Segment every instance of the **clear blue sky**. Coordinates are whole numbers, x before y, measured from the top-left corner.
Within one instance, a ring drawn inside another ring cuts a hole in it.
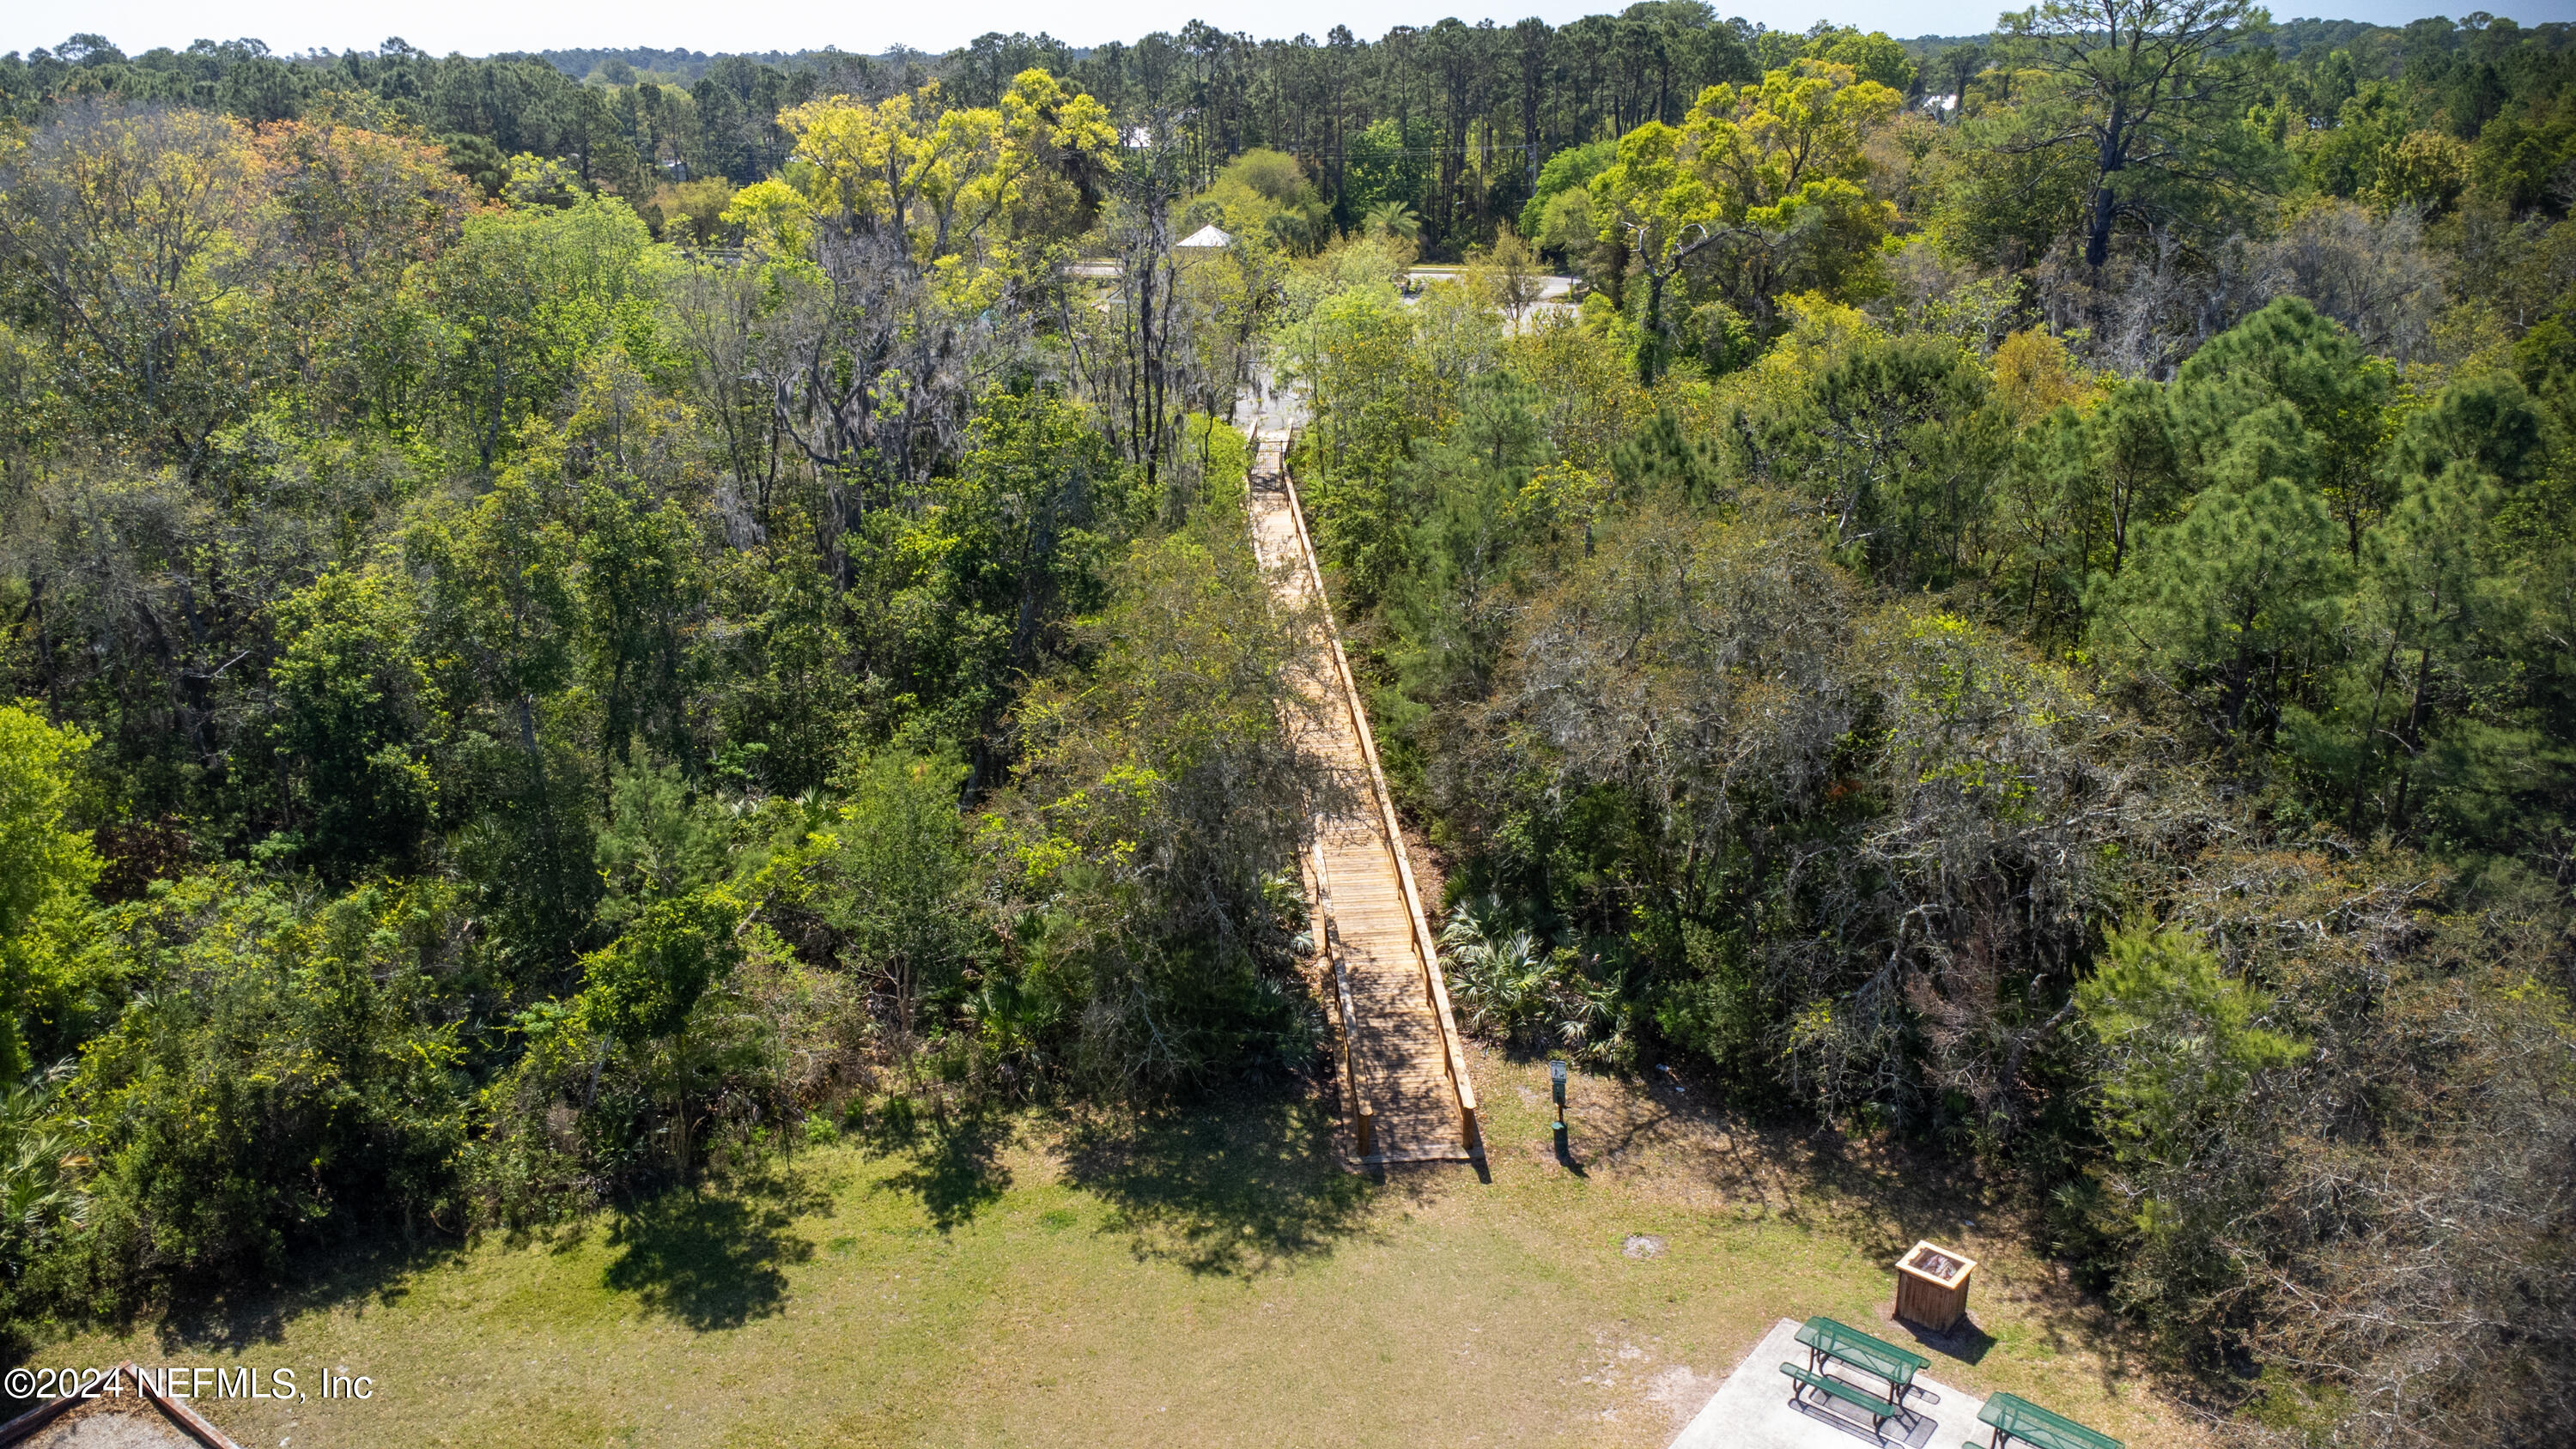
[[[130,53],[205,38],[256,37],[278,52],[369,47],[394,34],[435,53],[632,45],[717,51],[793,50],[828,45],[877,53],[899,42],[936,53],[989,30],[1046,30],[1077,45],[1132,38],[1157,29],[1175,29],[1193,17],[1262,37],[1323,33],[1338,22],[1371,39],[1398,23],[1426,24],[1452,14],[1472,22],[1488,14],[1504,24],[1534,11],[1554,23],[1620,7],[1611,0],[1526,0],[1484,13],[1441,0],[1122,0],[1070,5],[1042,0],[989,0],[976,4],[833,4],[818,0],[778,0],[752,5],[709,4],[702,0],[554,0],[398,0],[364,7],[318,0],[80,0],[67,4],[14,0],[0,6],[0,51],[52,45],[73,32],[99,32]],[[1900,35],[1982,33],[2003,6],[1988,0],[1746,0],[1717,7],[1780,28],[1802,29],[1821,17]],[[2278,17],[2319,13],[2395,24],[2431,12],[2429,0],[2344,0],[2332,6],[2284,8]],[[2470,0],[2456,14],[2484,5],[2526,23],[2576,19],[2576,0]]]

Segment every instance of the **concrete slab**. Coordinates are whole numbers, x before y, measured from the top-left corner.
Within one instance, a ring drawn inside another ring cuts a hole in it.
[[[1889,1449],[1985,1449],[1991,1430],[1976,1420],[1984,1401],[1920,1375],[1906,1401],[1907,1417],[1887,1422],[1884,1437],[1874,1433],[1869,1418],[1835,1400],[1819,1407],[1810,1391],[1791,1404],[1792,1381],[1777,1370],[1782,1361],[1806,1367],[1808,1351],[1794,1340],[1800,1322],[1781,1318],[1672,1443],[1671,1449],[1861,1449],[1882,1445]],[[1867,1388],[1884,1389],[1878,1380],[1845,1368],[1837,1373]]]

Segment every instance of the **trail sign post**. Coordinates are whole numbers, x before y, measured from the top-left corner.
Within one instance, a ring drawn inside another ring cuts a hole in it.
[[[1554,1127],[1555,1132],[1561,1139],[1568,1130],[1565,1112],[1567,1096],[1568,1064],[1564,1059],[1553,1059],[1550,1063],[1550,1074],[1553,1098],[1558,1113]]]

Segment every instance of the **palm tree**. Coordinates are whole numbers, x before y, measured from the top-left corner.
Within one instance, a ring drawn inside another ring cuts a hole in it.
[[[41,1085],[23,1083],[0,1086],[0,1282],[15,1286],[33,1261],[65,1223],[79,1223],[86,1215],[87,1199],[63,1171],[76,1149],[72,1134],[46,1111],[51,1093]]]
[[[1548,966],[1546,955],[1527,928],[1501,936],[1491,925],[1501,914],[1500,902],[1490,896],[1482,902],[1461,902],[1442,931],[1438,943],[1460,1004],[1465,1008],[1471,1030],[1482,1029],[1509,1034],[1530,1005],[1545,989]]]
[[[1382,236],[1392,239],[1413,240],[1418,238],[1421,221],[1406,203],[1399,200],[1387,200],[1368,210],[1363,216],[1361,226],[1365,234]]]

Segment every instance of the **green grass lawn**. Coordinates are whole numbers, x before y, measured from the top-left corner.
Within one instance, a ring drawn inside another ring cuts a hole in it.
[[[1823,1139],[1762,1135],[1665,1088],[1578,1081],[1571,1166],[1552,1151],[1544,1067],[1478,1053],[1492,1180],[1450,1168],[1376,1181],[1339,1170],[1324,1108],[1300,1097],[1254,1099],[1143,1122],[956,1122],[901,1151],[813,1148],[759,1181],[665,1199],[553,1242],[486,1242],[436,1262],[354,1268],[287,1301],[48,1346],[38,1362],[291,1366],[309,1389],[324,1367],[377,1381],[371,1401],[204,1402],[209,1417],[251,1446],[1030,1445],[1664,1444],[1775,1319],[1825,1313],[1865,1327],[1883,1323],[1893,1257],[1924,1235],[1979,1254],[1972,1361],[1937,1351],[1932,1376],[1979,1392],[2009,1388],[2144,1447],[2201,1443],[2185,1418],[2152,1396],[2115,1323],[1997,1229],[1974,1196]]]

